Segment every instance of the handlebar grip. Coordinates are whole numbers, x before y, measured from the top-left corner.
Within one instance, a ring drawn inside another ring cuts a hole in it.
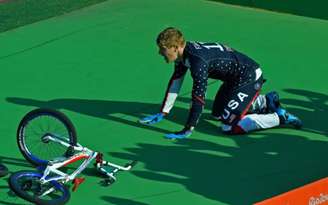
[[[136,165],[138,161],[136,160],[135,160],[131,162],[126,164],[125,167],[127,167],[131,166],[131,168]]]

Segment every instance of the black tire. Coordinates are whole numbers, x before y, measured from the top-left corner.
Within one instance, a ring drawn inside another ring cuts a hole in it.
[[[20,171],[12,174],[9,179],[9,185],[12,191],[20,197],[30,202],[40,205],[62,205],[68,202],[70,198],[70,193],[67,187],[60,183],[56,181],[52,181],[46,184],[42,185],[40,184],[39,180],[42,176],[42,174],[38,172],[34,171]],[[50,188],[54,188],[55,190],[45,196],[41,196],[44,192]]]
[[[49,141],[44,140],[46,135],[49,135],[57,137],[65,141],[73,146],[77,144],[77,138],[75,129],[71,121],[62,113],[58,111],[51,109],[41,109],[43,108],[33,110],[25,115],[21,121],[18,127],[17,132],[17,141],[19,149],[23,155],[25,159],[31,163],[36,166],[43,166],[47,165],[49,160],[59,157],[65,156],[70,150],[69,148],[62,145],[58,143],[48,140]],[[40,119],[48,119],[48,123],[40,123]],[[56,127],[51,127],[50,122],[54,123]],[[39,125],[36,127],[32,126]]]
[[[0,164],[0,177],[3,177],[7,175],[8,173],[9,172],[7,167],[2,164]]]

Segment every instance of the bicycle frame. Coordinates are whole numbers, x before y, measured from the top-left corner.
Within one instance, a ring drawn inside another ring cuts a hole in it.
[[[77,175],[81,173],[96,157],[96,168],[102,173],[114,180],[116,180],[114,175],[117,171],[122,170],[126,171],[132,168],[134,162],[131,163],[123,167],[116,164],[105,161],[102,158],[102,154],[98,152],[93,151],[77,143],[77,145],[73,146],[61,140],[57,137],[54,137],[50,135],[46,135],[44,139],[58,143],[68,148],[69,147],[78,152],[72,156],[68,158],[65,157],[56,159],[50,161],[44,171],[41,180],[40,178],[40,183],[43,184],[53,181],[60,181],[64,183],[75,179]],[[67,174],[59,170],[59,168],[64,167],[70,164],[79,160],[84,160],[80,166],[71,174]],[[103,166],[109,166],[115,168],[109,173]],[[49,176],[52,172],[58,176],[50,177]]]

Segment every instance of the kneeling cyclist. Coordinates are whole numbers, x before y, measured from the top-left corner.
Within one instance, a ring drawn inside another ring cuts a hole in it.
[[[218,43],[209,43],[185,41],[182,33],[177,29],[171,27],[162,31],[157,38],[157,44],[159,48],[159,54],[162,55],[167,63],[174,62],[174,71],[167,88],[160,112],[156,114],[141,119],[140,122],[146,124],[153,124],[162,120],[171,110],[177,97],[185,75],[189,69],[193,80],[192,95],[192,102],[188,118],[184,128],[178,132],[167,134],[166,137],[172,139],[179,139],[189,137],[197,124],[205,104],[205,96],[207,88],[208,78],[224,81],[217,93],[213,104],[212,113],[213,117],[221,120],[223,124],[222,128],[224,133],[233,134],[240,134],[249,132],[254,130],[265,129],[287,124],[293,125],[296,128],[300,128],[302,124],[301,120],[295,116],[287,112],[279,103],[279,95],[275,92],[271,92],[266,95],[260,95],[259,93],[264,81],[261,68],[255,61],[243,54],[225,45]]]

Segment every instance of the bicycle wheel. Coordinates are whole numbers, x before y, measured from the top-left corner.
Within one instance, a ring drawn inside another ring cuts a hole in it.
[[[34,171],[20,171],[12,174],[9,179],[9,185],[12,191],[13,191],[20,197],[26,200],[36,204],[43,205],[62,205],[69,201],[70,193],[67,187],[60,183],[56,181],[52,181],[48,183],[44,184],[40,184],[40,179],[43,175],[41,173]]]
[[[6,176],[8,173],[9,172],[7,167],[2,164],[0,164],[0,177]]]
[[[21,121],[18,127],[17,134],[17,141],[19,149],[23,155],[25,159],[34,165],[38,166],[41,165],[47,165],[48,161],[58,157],[66,156],[67,153],[71,150],[70,148],[52,140],[48,137],[50,136],[53,138],[58,139],[67,143],[72,146],[76,145],[77,141],[76,132],[74,127],[70,120],[62,113],[58,111],[50,109],[35,109],[25,115]]]

